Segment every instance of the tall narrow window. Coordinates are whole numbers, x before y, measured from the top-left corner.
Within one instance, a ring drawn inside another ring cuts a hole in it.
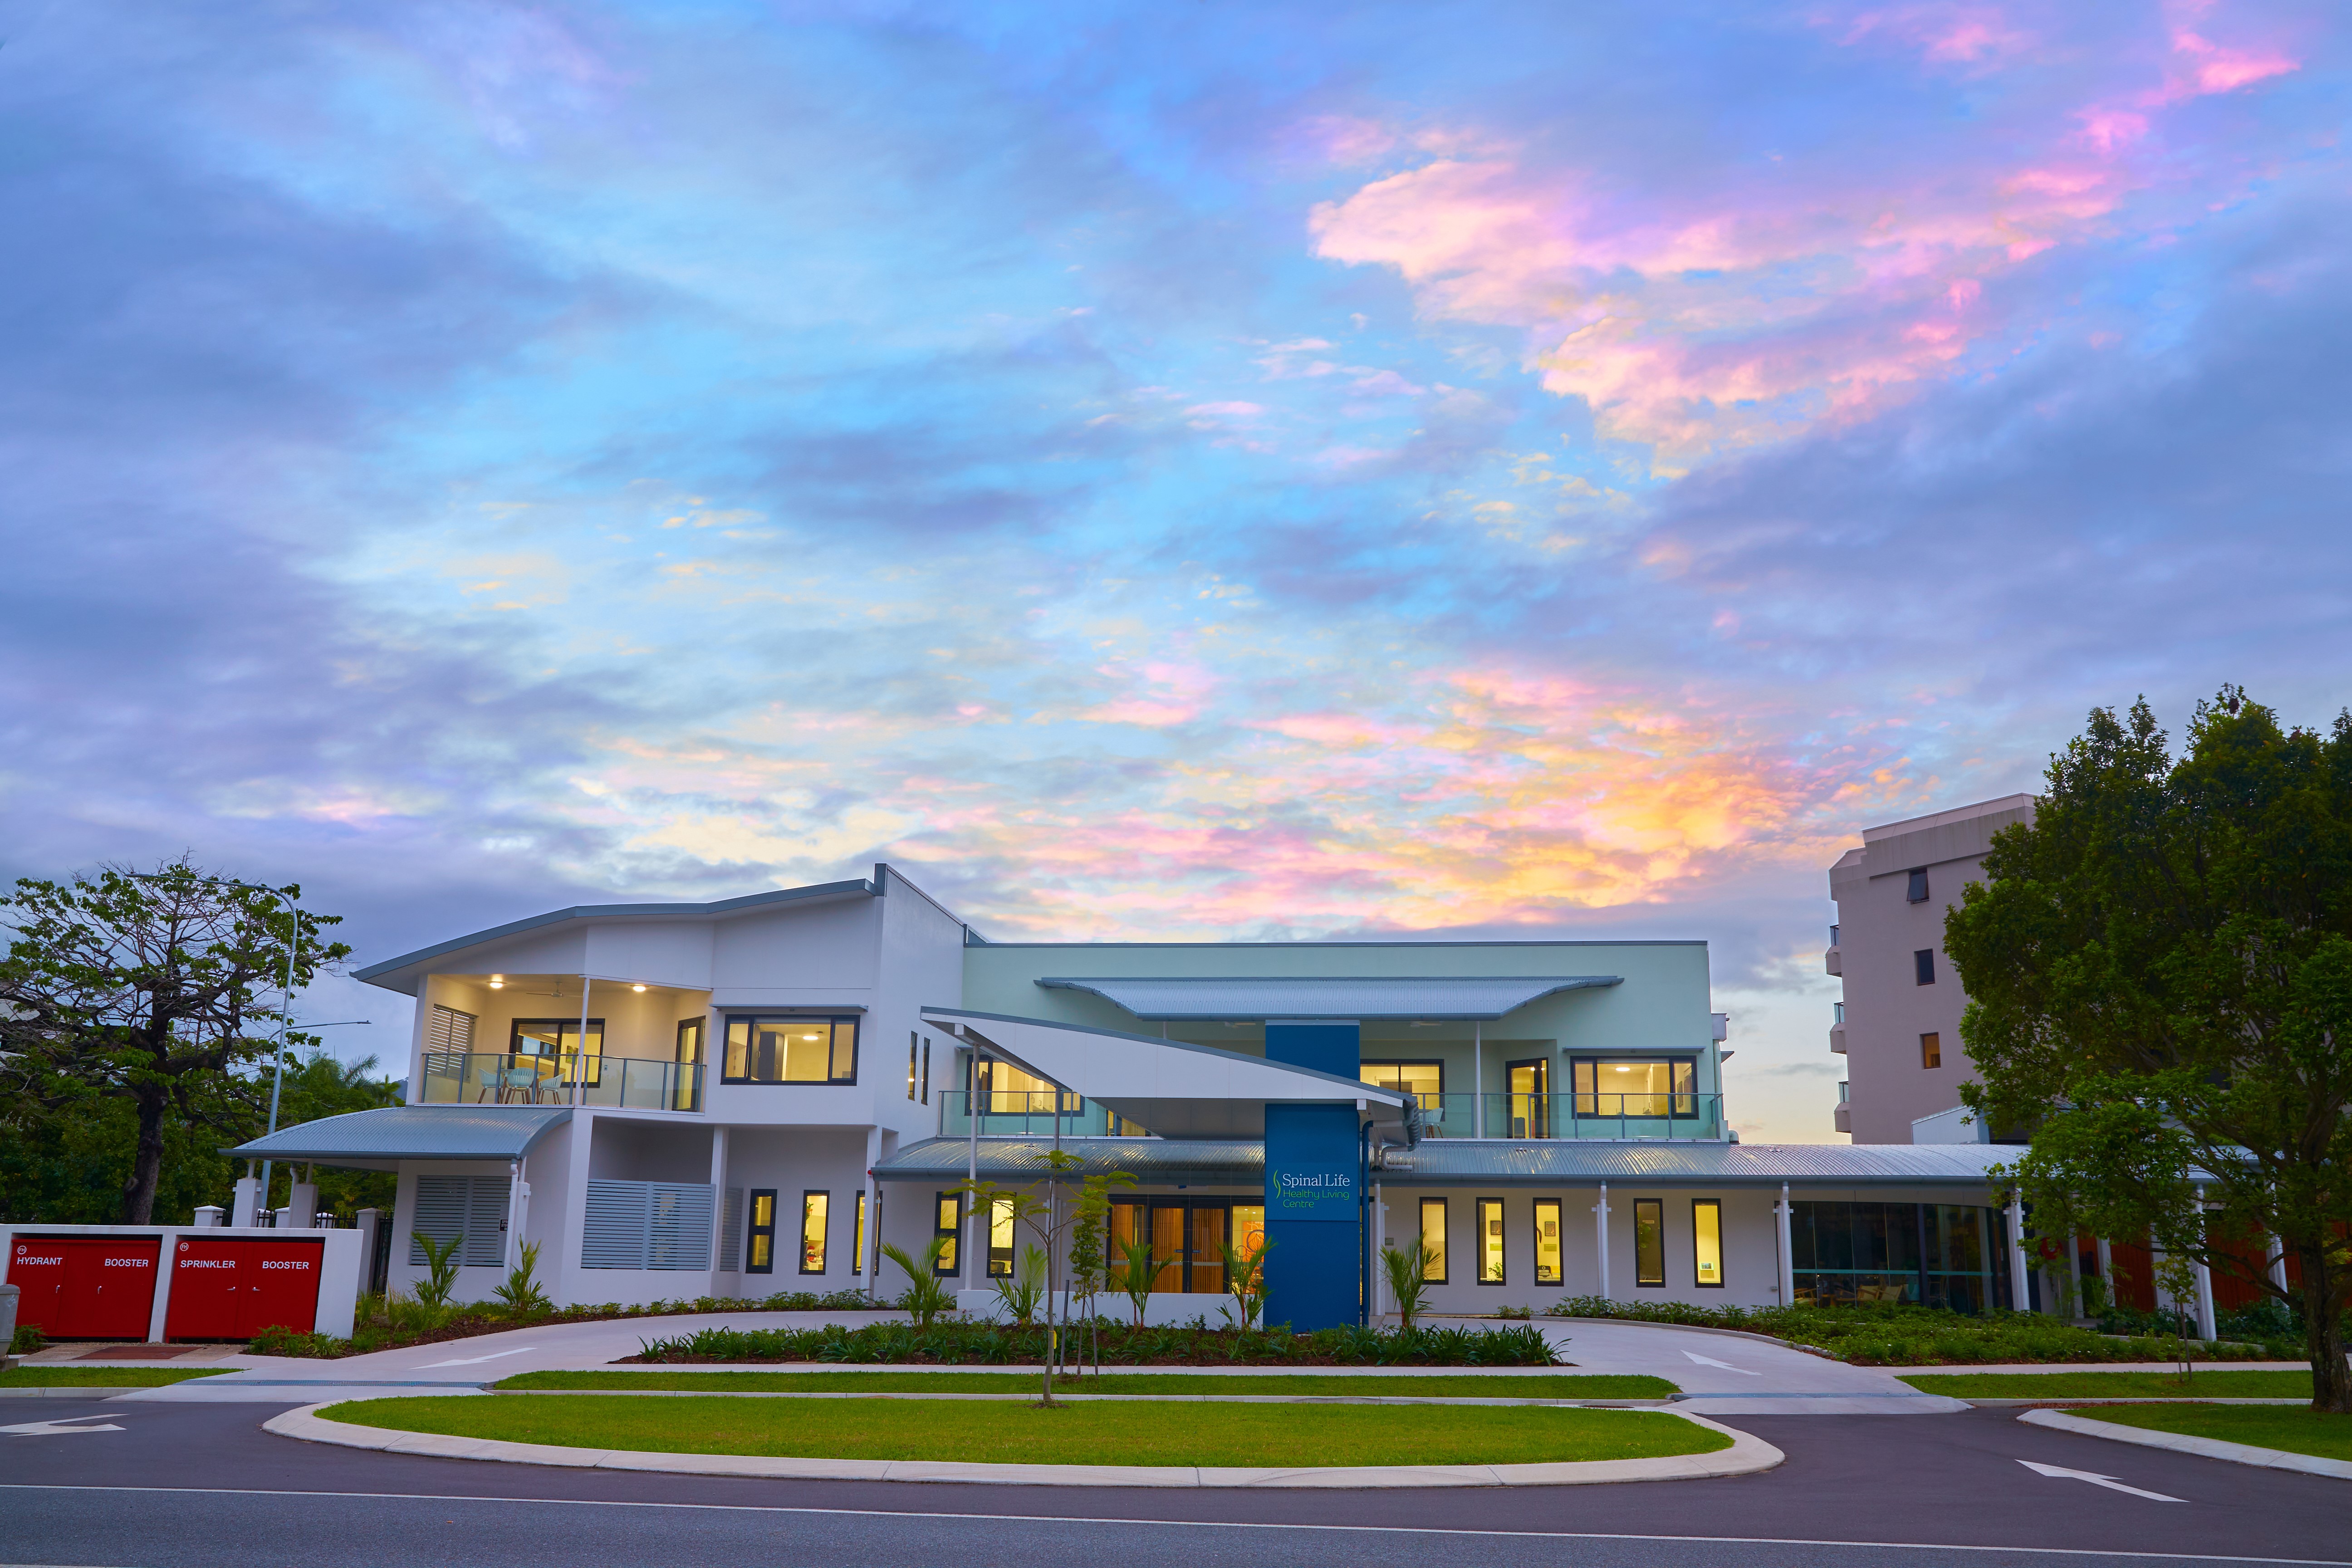
[[[1558,1200],[1538,1200],[1534,1205],[1534,1233],[1535,1282],[1538,1284],[1560,1284],[1563,1278],[1562,1226],[1562,1204]]]
[[[1501,1285],[1506,1283],[1505,1263],[1504,1204],[1500,1198],[1477,1199],[1479,1246],[1477,1282],[1482,1285]]]
[[[943,1244],[934,1265],[934,1274],[942,1278],[958,1274],[962,1214],[961,1194],[941,1194],[937,1195],[935,1212],[935,1238]]]
[[[799,1273],[821,1275],[826,1271],[826,1264],[829,1193],[812,1191],[803,1194]]]
[[[866,1246],[866,1194],[861,1191],[855,1194],[854,1201],[852,1276],[862,1276]]]
[[[699,1109],[698,1094],[701,1065],[704,1059],[704,1018],[696,1017],[678,1021],[677,1026],[676,1043],[677,1077],[673,1088],[671,1110],[692,1110]]]
[[[931,1040],[926,1037],[923,1040],[919,1078],[920,1084],[919,1098],[921,1104],[929,1105],[929,1085],[930,1074]]]
[[[912,1102],[917,1097],[919,1035],[917,1031],[910,1031],[906,1085],[906,1098]]]
[[[1721,1288],[1725,1283],[1723,1270],[1720,1206],[1719,1200],[1693,1200],[1694,1273],[1696,1285],[1700,1288]]]
[[[1920,1035],[1920,1047],[1921,1063],[1923,1068],[1937,1068],[1940,1067],[1940,1037],[1938,1033],[1927,1033]]]
[[[991,1206],[987,1261],[988,1272],[992,1277],[1010,1278],[1014,1274],[1015,1233],[1013,1205],[1010,1195],[995,1198]]]
[[[1918,985],[1927,985],[1935,983],[1934,950],[1916,950],[1915,953],[1915,983]]]
[[[1927,872],[1924,868],[1908,871],[1906,898],[1910,903],[1926,902],[1929,899]]]
[[[1662,1200],[1638,1200],[1635,1205],[1635,1284],[1639,1287],[1663,1287],[1664,1282]]]
[[[751,1193],[751,1213],[745,1272],[758,1274],[772,1274],[776,1201],[778,1193],[772,1189],[756,1189]]]
[[[1420,1202],[1420,1239],[1426,1255],[1423,1277],[1426,1281],[1444,1284],[1447,1280],[1446,1233],[1446,1200],[1442,1197],[1424,1197]]]

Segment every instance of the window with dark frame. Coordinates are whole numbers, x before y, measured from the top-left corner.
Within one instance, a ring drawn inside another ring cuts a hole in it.
[[[1923,986],[1935,984],[1934,949],[1915,951],[1915,984]]]
[[[1014,1275],[1017,1243],[1013,1202],[1010,1195],[997,1197],[991,1205],[986,1255],[987,1273],[993,1278],[1011,1278]]]
[[[1426,1254],[1423,1276],[1424,1281],[1442,1284],[1447,1282],[1446,1230],[1446,1200],[1443,1197],[1423,1197],[1419,1204],[1420,1239]]]
[[[918,1044],[919,1033],[910,1030],[906,1085],[906,1098],[910,1101],[915,1100],[917,1094]]]
[[[952,1192],[936,1194],[935,1206],[935,1238],[945,1242],[934,1265],[934,1275],[940,1278],[957,1275],[962,1223],[962,1196]]]
[[[750,1225],[748,1230],[745,1273],[769,1274],[773,1272],[774,1257],[773,1252],[777,1191],[773,1189],[755,1189],[751,1194]]]
[[[585,1048],[582,1048],[582,1022],[577,1016],[560,1019],[515,1019],[510,1027],[509,1056],[519,1063],[528,1062],[536,1066],[543,1080],[551,1078],[565,1082],[577,1081],[588,1087],[599,1087],[605,1024],[602,1017],[586,1020]]]
[[[850,1273],[854,1276],[862,1276],[866,1243],[866,1194],[861,1190],[854,1195],[853,1253]]]
[[[722,1081],[732,1084],[847,1085],[856,1083],[858,1022],[856,1016],[733,1016],[728,1020]]]
[[[1559,1200],[1536,1200],[1534,1206],[1534,1280],[1538,1285],[1562,1283],[1563,1273],[1562,1205]]]
[[[799,1273],[805,1275],[822,1275],[826,1271],[829,1206],[829,1193],[821,1191],[804,1191],[801,1228]]]
[[[1698,1289],[1721,1288],[1725,1285],[1721,1223],[1721,1205],[1719,1200],[1693,1199],[1694,1281]]]
[[[1664,1288],[1664,1277],[1662,1200],[1639,1200],[1634,1204],[1635,1283],[1638,1288]]]
[[[1906,900],[1911,903],[1927,902],[1929,897],[1927,871],[1924,868],[1916,868],[1908,871],[1907,879]]]
[[[1940,1068],[1940,1037],[1938,1033],[1925,1033],[1920,1036],[1921,1065],[1924,1070]]]
[[[929,1037],[923,1038],[920,1071],[919,1101],[928,1106],[932,1042]]]
[[[679,1070],[673,1087],[671,1109],[682,1110],[699,1110],[698,1079],[696,1073],[688,1069],[699,1068],[704,1059],[704,1034],[706,1020],[700,1016],[678,1021],[676,1027],[676,1058]]]
[[[1435,1114],[1443,1114],[1444,1064],[1435,1060],[1365,1059],[1360,1064],[1360,1081],[1377,1087],[1413,1094],[1423,1110]]]
[[[1507,1284],[1504,1224],[1504,1204],[1501,1198],[1480,1198],[1475,1205],[1478,1226],[1477,1283],[1482,1286]]]

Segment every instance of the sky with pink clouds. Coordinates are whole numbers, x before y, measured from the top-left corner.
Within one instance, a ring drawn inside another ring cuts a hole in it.
[[[1748,1138],[1830,1140],[1826,866],[1868,826],[2027,788],[2089,709],[2147,695],[2172,725],[2224,680],[2317,724],[2352,695],[2352,201],[2346,13],[2330,3],[940,5],[860,4],[0,5],[1,301],[0,873],[44,875],[187,850],[230,874],[304,882],[369,959],[575,900],[721,897],[895,865],[998,937],[1703,936],[1735,1031],[1731,1115]],[[330,984],[316,1010],[379,1019],[347,1052],[405,1041],[382,994]]]

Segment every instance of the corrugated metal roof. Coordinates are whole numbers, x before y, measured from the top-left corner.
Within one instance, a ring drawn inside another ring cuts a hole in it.
[[[1547,1140],[1520,1142],[1435,1140],[1425,1142],[1408,1157],[1392,1152],[1381,1179],[1399,1184],[1582,1186],[1603,1181],[1658,1186],[1986,1186],[1988,1166],[2016,1155],[2017,1150],[1988,1145],[1786,1145]],[[1178,1181],[1252,1184],[1263,1180],[1263,1146],[1255,1141],[1066,1139],[1062,1148],[1085,1159],[1080,1174],[1124,1169],[1149,1184]],[[875,1167],[877,1178],[961,1180],[969,1156],[965,1139],[936,1139],[911,1145]],[[1047,1171],[1048,1139],[981,1139],[980,1173],[993,1179],[1036,1177]]]
[[[1190,1183],[1255,1185],[1264,1180],[1264,1145],[1257,1140],[1171,1140],[1087,1139],[1064,1141],[1062,1149],[1085,1160],[1072,1177],[1124,1170],[1147,1184]],[[953,1183],[964,1177],[971,1148],[965,1139],[940,1138],[907,1146],[873,1167],[877,1179]],[[978,1144],[980,1175],[995,1180],[1040,1178],[1051,1170],[1045,1155],[1055,1147],[1050,1139],[982,1138]]]
[[[236,1158],[305,1161],[373,1168],[391,1168],[398,1159],[518,1159],[549,1130],[570,1120],[570,1107],[482,1106],[448,1105],[385,1108],[342,1114],[299,1124],[223,1152]]]
[[[1295,1018],[1452,1020],[1496,1020],[1538,998],[1563,991],[1618,985],[1622,976],[1596,975],[1533,977],[1065,977],[1038,979],[1041,987],[1076,990],[1103,996],[1139,1018],[1175,1021],[1246,1021]]]

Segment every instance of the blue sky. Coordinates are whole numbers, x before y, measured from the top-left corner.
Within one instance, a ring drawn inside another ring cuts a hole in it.
[[[416,5],[386,10],[227,3],[197,10],[0,4],[0,313],[3,871],[37,875],[181,851],[235,875],[301,880],[368,958],[582,899],[721,896],[896,864],[1001,935],[1696,934],[1713,942],[1718,1004],[1738,1015],[1732,1113],[1748,1137],[1829,1138],[1825,868],[1864,826],[2026,788],[2089,708],[2147,695],[2171,721],[2226,680],[2311,723],[2344,705],[2347,658],[2346,32],[2325,4],[1357,5]],[[347,1048],[405,1039],[382,996],[338,986],[317,1010],[387,1019]]]

